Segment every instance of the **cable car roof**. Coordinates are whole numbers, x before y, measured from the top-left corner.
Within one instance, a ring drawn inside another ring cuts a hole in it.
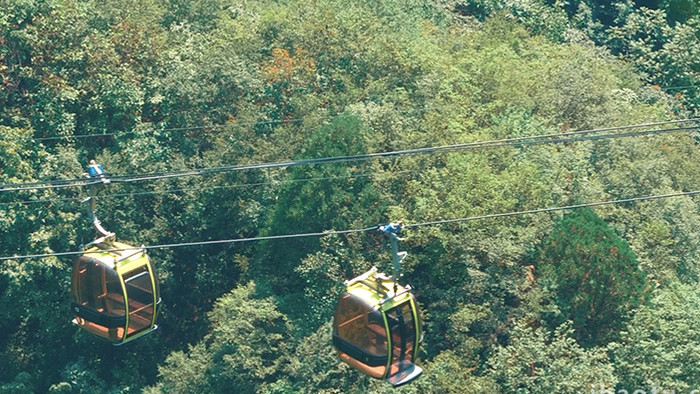
[[[371,270],[362,275],[345,282],[347,292],[356,296],[375,308],[385,311],[411,300],[410,285],[403,286],[395,283],[393,279],[378,271],[375,266]]]
[[[94,245],[88,248],[83,254],[83,258],[89,258],[104,264],[120,273],[124,273],[132,270],[144,264],[143,258],[147,257],[143,248],[136,248],[130,245],[123,243],[114,241],[107,244]]]

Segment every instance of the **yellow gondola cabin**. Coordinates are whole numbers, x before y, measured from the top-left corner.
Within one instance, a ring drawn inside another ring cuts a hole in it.
[[[158,328],[156,322],[160,301],[159,285],[154,267],[144,250],[119,242],[110,242],[90,245],[75,263],[72,275],[71,305],[75,316],[73,323],[83,329],[116,345],[120,345],[147,334]]]
[[[397,285],[393,280],[373,268],[365,274],[346,282],[346,291],[339,300],[334,317],[333,328],[333,343],[339,353],[341,360],[363,373],[375,378],[384,379],[396,387],[414,380],[422,373],[422,369],[414,363],[417,357],[419,344],[422,340],[421,322],[416,302],[408,286]]]

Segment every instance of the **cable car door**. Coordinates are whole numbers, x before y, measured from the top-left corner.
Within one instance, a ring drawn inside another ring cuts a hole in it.
[[[416,351],[416,333],[417,335],[416,323],[411,302],[406,302],[398,306],[387,311],[386,316],[389,325],[391,336],[392,357],[390,370],[385,379],[395,387],[408,383],[419,376],[422,372],[422,369],[414,364],[414,359]]]
[[[129,312],[128,317],[128,334],[127,338],[153,327],[154,309],[154,294],[150,274],[146,266],[125,274],[125,286],[128,299]]]

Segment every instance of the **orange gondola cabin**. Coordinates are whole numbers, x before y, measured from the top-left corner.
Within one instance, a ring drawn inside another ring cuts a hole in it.
[[[341,360],[363,373],[375,378],[384,379],[396,387],[414,380],[422,373],[422,369],[414,363],[417,357],[419,345],[422,340],[421,322],[416,301],[410,290],[410,286],[402,286],[397,284],[390,278],[373,268],[366,273],[346,282],[346,291],[339,300],[334,317],[333,328],[333,343],[339,353]]]
[[[154,267],[143,248],[136,248],[120,242],[92,244],[75,263],[72,275],[72,300],[71,305],[75,316],[73,323],[85,330],[116,345],[120,345],[147,334],[157,329],[156,320],[160,303],[159,285]]]

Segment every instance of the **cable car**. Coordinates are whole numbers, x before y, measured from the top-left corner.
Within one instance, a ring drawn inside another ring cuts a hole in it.
[[[151,332],[157,329],[156,320],[159,309],[160,299],[159,286],[154,267],[143,248],[135,248],[122,242],[93,242],[77,260],[72,273],[72,308],[75,315],[73,322],[81,328],[116,345],[121,345]]]
[[[421,368],[414,364],[422,338],[421,322],[416,301],[409,286],[401,286],[393,279],[378,271],[374,266],[370,271],[346,282],[346,290],[340,298],[335,312],[333,326],[333,343],[338,351],[341,360],[363,373],[372,377],[386,380],[395,387],[411,382],[423,372]]]

